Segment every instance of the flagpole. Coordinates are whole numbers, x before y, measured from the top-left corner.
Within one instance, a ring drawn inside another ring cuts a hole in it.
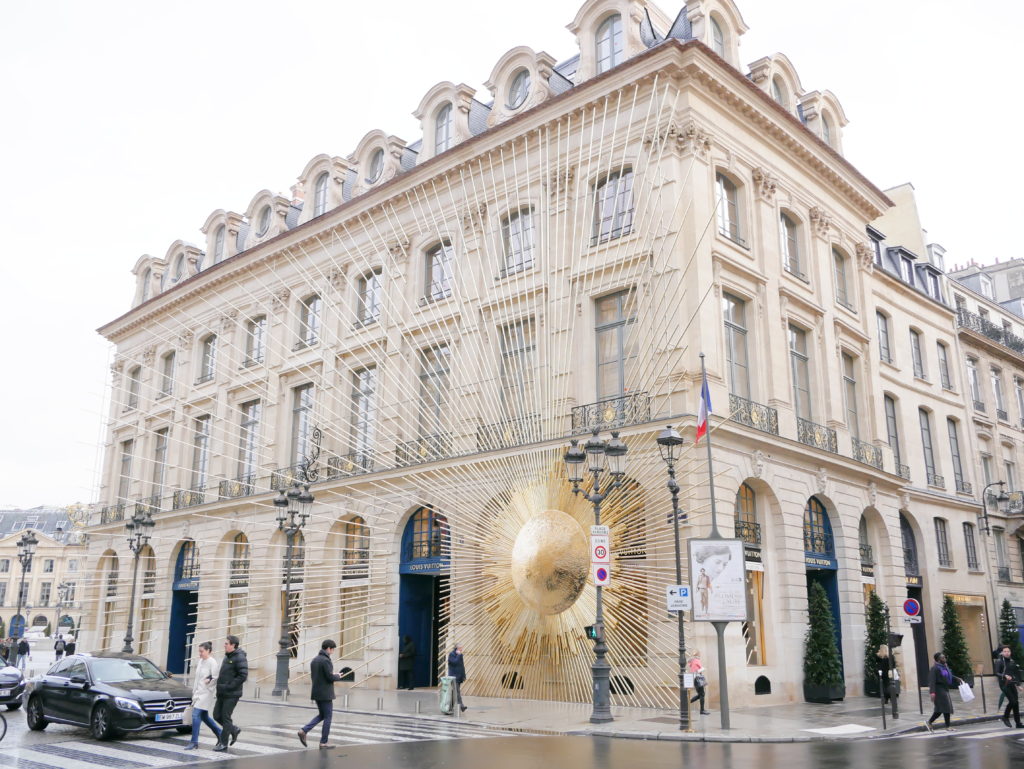
[[[717,513],[715,495],[714,477],[711,442],[710,408],[708,408],[706,435],[706,445],[708,468],[711,512],[711,528],[710,539],[718,539],[722,538],[717,526]],[[701,391],[701,399],[704,400],[707,386],[707,380],[705,364],[705,356],[703,352],[699,354],[701,365],[702,380]],[[711,398],[707,398],[708,406]]]

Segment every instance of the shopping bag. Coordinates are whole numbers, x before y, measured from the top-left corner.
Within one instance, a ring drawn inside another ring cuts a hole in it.
[[[974,700],[975,696],[970,686],[966,682],[962,682],[959,686],[959,693],[963,702],[968,703]]]
[[[450,715],[454,712],[454,697],[455,681],[454,677],[445,676],[440,679],[439,692],[439,706],[441,714]]]

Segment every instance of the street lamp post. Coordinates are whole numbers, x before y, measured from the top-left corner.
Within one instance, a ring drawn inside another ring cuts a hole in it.
[[[18,593],[16,617],[21,617],[22,621],[17,634],[12,633],[12,637],[19,638],[24,636],[27,619],[21,615],[24,598],[25,578],[26,572],[30,569],[38,540],[34,533],[30,530],[24,533],[17,543],[18,551],[17,556],[21,566],[21,579]]]
[[[1005,512],[1004,508],[1010,498],[1005,489],[1005,481],[999,480],[990,483],[985,486],[981,495],[981,512],[978,516],[979,530],[986,535],[991,534],[991,528],[988,511],[988,489],[998,486],[1000,490],[995,499],[998,511]],[[991,561],[991,554],[986,543],[985,549],[986,567],[988,572],[994,610],[997,605],[996,586],[996,575],[993,571]],[[991,627],[997,623],[989,623]]]
[[[679,508],[678,504],[679,488],[675,472],[676,451],[683,443],[683,437],[669,424],[656,438],[662,458],[666,462],[669,479],[667,485],[671,495],[673,528],[675,555],[675,572],[677,585],[682,584],[682,572],[679,524]],[[685,642],[684,611],[677,611],[678,633],[678,662],[679,666],[678,681],[680,709],[679,718],[679,730],[688,730],[690,725],[688,702],[688,693],[685,683],[686,651]]]
[[[564,456],[568,479],[572,485],[572,493],[581,495],[593,505],[596,526],[600,526],[601,504],[611,492],[621,486],[621,480],[625,473],[625,460],[628,448],[619,437],[619,432],[613,431],[611,441],[605,441],[598,438],[598,432],[596,428],[582,449],[574,438]],[[593,694],[593,706],[590,723],[605,723],[613,720],[610,708],[610,666],[606,659],[607,647],[605,640],[603,608],[603,589],[601,585],[596,585],[596,614],[594,628],[594,642],[595,660],[592,666]],[[590,493],[579,488],[584,477],[584,462],[593,479]],[[601,486],[601,474],[607,469],[613,480],[602,493]]]
[[[143,514],[137,510],[131,519],[126,522],[127,538],[128,545],[134,556],[128,620],[122,653],[133,654],[133,629],[135,605],[136,601],[137,575],[141,551],[148,545],[155,525],[148,507]]]
[[[305,525],[310,515],[311,506],[315,498],[310,492],[308,484],[300,484],[297,480],[287,494],[282,488],[274,500],[274,504],[277,509],[277,527],[286,534],[285,587],[282,613],[281,634],[277,656],[275,684],[272,696],[282,696],[288,693],[290,653],[290,625],[292,561],[294,542],[295,537]]]

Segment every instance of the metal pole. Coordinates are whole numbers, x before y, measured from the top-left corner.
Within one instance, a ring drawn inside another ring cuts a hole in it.
[[[20,638],[24,636],[26,621],[25,617],[21,616],[24,592],[26,567],[26,562],[31,564],[31,556],[26,556],[28,557],[23,559],[20,555],[19,560],[21,561],[22,571],[17,604],[16,617],[21,617],[22,621],[21,625],[19,629],[19,634],[12,637]]]
[[[290,644],[289,626],[290,612],[290,591],[292,567],[292,559],[293,539],[296,529],[294,524],[290,523],[285,530],[287,543],[286,552],[286,579],[282,614],[281,635],[279,642],[279,651],[277,652],[275,685],[271,696],[282,696],[288,692],[288,687],[290,656],[289,648]]]
[[[721,729],[730,729],[729,704],[727,674],[725,662],[725,645],[724,634],[728,622],[712,622],[717,634],[717,647],[719,666],[720,705],[721,715]]]
[[[708,538],[713,539],[722,538],[717,526],[717,514],[714,483],[713,461],[712,457],[711,434],[710,416],[709,414],[706,435],[706,448],[708,467],[711,514],[711,532]],[[702,388],[706,379],[705,354],[700,352],[701,369],[702,375]],[[701,396],[703,399],[703,392]]]
[[[881,695],[880,697],[881,705],[881,711],[884,731],[887,727],[886,717],[885,696],[883,670],[877,670]]]
[[[137,583],[137,574],[141,551],[141,547],[136,547],[136,543],[129,543],[134,554],[133,573],[131,586],[129,610],[127,629],[122,650],[123,653],[133,654],[132,641],[133,643],[133,628]]]
[[[924,714],[923,705],[923,701],[920,683],[918,683],[917,687],[919,702],[919,711],[922,716]]]
[[[685,684],[686,654],[684,620],[684,611],[676,611],[678,624],[678,659],[679,667],[678,680],[680,706],[679,725],[680,730],[688,730],[690,725],[688,691]],[[675,477],[674,463],[668,466],[669,481],[667,485],[671,493],[672,503],[676,585],[682,584],[681,554],[678,501],[679,487]]]
[[[980,673],[978,677],[980,682],[981,693],[981,697],[983,709],[983,713],[987,714],[987,705],[985,697],[984,680],[984,674]]]
[[[610,706],[610,664],[606,661],[607,646],[605,642],[603,614],[603,586],[596,585],[596,607],[595,628],[597,637],[594,648],[595,659],[592,665],[592,678],[594,697],[593,707],[590,719],[590,723],[605,723],[613,721]],[[600,491],[600,471],[594,473],[594,488],[591,497],[594,510],[595,524],[599,527],[601,518],[601,503],[604,498]]]

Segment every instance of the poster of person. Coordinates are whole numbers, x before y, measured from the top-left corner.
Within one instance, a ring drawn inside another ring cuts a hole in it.
[[[690,575],[693,598],[693,619],[699,621],[747,621],[747,609],[743,541],[739,539],[689,539],[688,544]]]

